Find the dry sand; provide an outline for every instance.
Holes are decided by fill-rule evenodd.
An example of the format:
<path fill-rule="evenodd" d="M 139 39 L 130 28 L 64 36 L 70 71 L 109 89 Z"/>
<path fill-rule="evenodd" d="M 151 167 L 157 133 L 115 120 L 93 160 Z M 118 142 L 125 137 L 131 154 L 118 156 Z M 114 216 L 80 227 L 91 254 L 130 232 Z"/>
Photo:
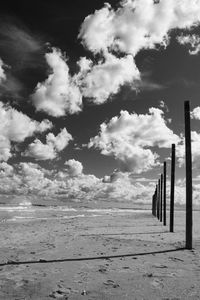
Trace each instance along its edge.
<path fill-rule="evenodd" d="M 1 245 L 0 268 L 0 299 L 27 299 L 100 299 L 116 300 L 129 299 L 200 299 L 200 212 L 194 212 L 194 250 L 180 250 L 185 244 L 185 212 L 177 212 L 175 220 L 175 233 L 168 233 L 168 226 L 164 227 L 148 212 L 117 216 L 113 215 L 68 219 L 58 219 L 17 222 L 1 222 L 0 227 L 0 241 Z M 14 266 L 12 261 L 22 262 Z M 11 263 L 4 266 L 7 262 Z"/>

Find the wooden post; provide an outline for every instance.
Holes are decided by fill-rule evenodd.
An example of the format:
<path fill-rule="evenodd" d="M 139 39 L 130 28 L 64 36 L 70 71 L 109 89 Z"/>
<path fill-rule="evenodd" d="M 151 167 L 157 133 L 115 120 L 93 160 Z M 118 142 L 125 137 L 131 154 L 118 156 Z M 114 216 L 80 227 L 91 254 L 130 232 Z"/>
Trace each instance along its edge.
<path fill-rule="evenodd" d="M 156 218 L 156 212 L 157 198 L 157 188 L 158 188 L 156 184 L 155 194 L 153 195 L 155 195 L 154 198 L 154 215 Z"/>
<path fill-rule="evenodd" d="M 157 201 L 157 197 L 158 191 L 157 193 L 158 187 L 157 183 L 156 185 L 155 196 L 155 200 L 154 211 L 154 215 L 156 218 L 156 211 Z"/>
<path fill-rule="evenodd" d="M 160 222 L 162 222 L 162 214 L 163 202 L 162 204 L 163 196 L 163 174 L 161 174 L 160 185 Z"/>
<path fill-rule="evenodd" d="M 160 179 L 158 180 L 158 184 L 157 199 L 157 217 L 159 221 L 160 218 Z"/>
<path fill-rule="evenodd" d="M 184 105 L 185 117 L 185 155 L 186 175 L 186 249 L 192 249 L 192 165 L 191 144 L 191 140 L 190 119 L 190 103 L 189 101 L 185 101 Z"/>
<path fill-rule="evenodd" d="M 166 161 L 164 162 L 163 171 L 163 225 L 166 226 Z"/>
<path fill-rule="evenodd" d="M 175 144 L 172 144 L 171 162 L 171 185 L 170 202 L 170 232 L 174 232 L 174 196 L 175 180 Z"/>

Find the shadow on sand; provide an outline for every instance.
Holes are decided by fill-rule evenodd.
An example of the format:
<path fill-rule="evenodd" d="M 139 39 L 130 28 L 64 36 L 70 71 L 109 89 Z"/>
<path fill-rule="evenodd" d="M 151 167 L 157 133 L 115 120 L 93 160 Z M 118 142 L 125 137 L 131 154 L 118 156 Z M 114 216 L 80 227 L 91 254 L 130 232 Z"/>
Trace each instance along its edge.
<path fill-rule="evenodd" d="M 93 233 L 89 234 L 80 234 L 80 236 L 114 236 L 121 235 L 119 236 L 128 235 L 132 235 L 137 234 L 141 235 L 154 234 L 163 234 L 167 233 L 171 234 L 170 233 L 169 231 L 159 231 L 155 232 L 138 232 L 122 233 L 124 232 L 120 233 L 103 233 L 95 234 L 97 233 L 91 234 Z"/>
<path fill-rule="evenodd" d="M 99 260 L 110 259 L 128 257 L 135 257 L 140 256 L 151 255 L 167 253 L 181 251 L 186 250 L 186 248 L 175 248 L 177 249 L 161 250 L 162 251 L 145 252 L 130 254 L 125 254 L 111 255 L 105 256 L 85 257 L 71 258 L 61 259 L 57 259 L 47 260 L 43 259 L 28 261 L 9 261 L 5 263 L 1 263 L 0 266 L 0 267 L 10 265 L 20 265 L 33 264 L 50 263 L 69 262 L 78 261 L 82 261 Z"/>

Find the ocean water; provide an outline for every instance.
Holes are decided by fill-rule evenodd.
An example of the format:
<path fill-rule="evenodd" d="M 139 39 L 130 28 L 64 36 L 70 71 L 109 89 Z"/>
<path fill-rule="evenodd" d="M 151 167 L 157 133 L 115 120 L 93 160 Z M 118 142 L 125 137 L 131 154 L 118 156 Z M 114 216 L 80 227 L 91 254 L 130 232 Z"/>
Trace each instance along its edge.
<path fill-rule="evenodd" d="M 80 208 L 80 209 L 64 206 L 47 206 L 33 205 L 29 203 L 24 202 L 18 205 L 0 205 L 0 222 L 23 222 L 44 220 L 53 219 L 69 219 L 74 218 L 95 217 L 105 215 L 112 215 L 116 216 L 119 215 L 140 214 L 148 211 L 147 210 L 139 209 L 119 208 Z"/>

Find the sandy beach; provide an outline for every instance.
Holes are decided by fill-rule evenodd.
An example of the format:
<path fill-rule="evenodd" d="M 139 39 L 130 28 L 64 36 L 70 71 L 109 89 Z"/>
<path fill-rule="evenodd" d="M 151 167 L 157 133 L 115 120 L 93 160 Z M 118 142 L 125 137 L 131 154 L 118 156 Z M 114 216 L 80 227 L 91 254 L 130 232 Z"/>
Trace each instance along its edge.
<path fill-rule="evenodd" d="M 159 299 L 199 299 L 200 295 L 200 229 L 199 218 L 200 212 L 194 212 L 194 249 L 190 251 L 182 249 L 185 245 L 185 211 L 176 212 L 175 221 L 175 233 L 168 233 L 168 226 L 164 227 L 157 219 L 152 216 L 150 211 L 118 210 L 101 210 L 84 210 L 76 212 L 71 211 L 67 217 L 63 211 L 62 217 L 58 217 L 58 212 L 51 213 L 51 217 L 47 218 L 43 217 L 33 218 L 15 218 L 1 222 L 0 230 L 1 250 L 0 299 L 82 299 Z"/>

